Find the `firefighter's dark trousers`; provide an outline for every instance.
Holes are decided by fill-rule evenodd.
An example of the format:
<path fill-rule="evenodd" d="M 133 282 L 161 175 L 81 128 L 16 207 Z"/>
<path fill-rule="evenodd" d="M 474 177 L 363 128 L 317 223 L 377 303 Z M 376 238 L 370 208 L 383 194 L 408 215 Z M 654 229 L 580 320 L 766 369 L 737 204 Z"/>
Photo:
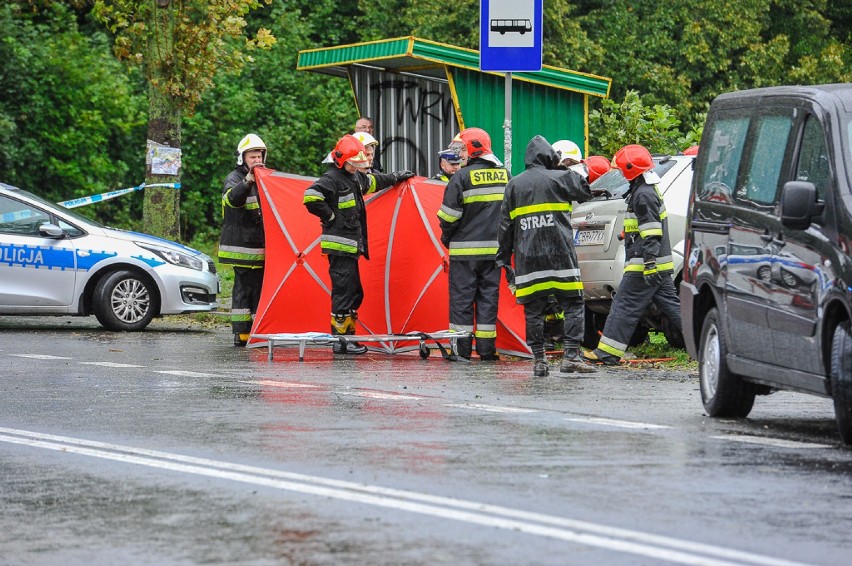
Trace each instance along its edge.
<path fill-rule="evenodd" d="M 331 283 L 331 314 L 348 315 L 359 308 L 364 298 L 364 293 L 360 277 L 359 262 L 359 255 L 328 255 L 329 265 L 329 272 Z"/>
<path fill-rule="evenodd" d="M 526 341 L 536 359 L 545 359 L 545 337 L 544 333 L 545 317 L 552 303 L 550 299 L 554 297 L 542 296 L 523 304 L 526 324 Z M 584 334 L 585 320 L 584 303 L 582 297 L 574 296 L 556 295 L 555 299 L 564 315 L 563 326 L 563 346 L 565 350 L 572 348 L 578 348 Z"/>
<path fill-rule="evenodd" d="M 679 299 L 671 276 L 667 272 L 658 286 L 647 286 L 642 275 L 624 275 L 612 305 L 598 348 L 605 353 L 621 358 L 627 349 L 631 338 L 641 318 L 650 304 L 655 303 L 659 309 L 680 332 L 682 327 L 681 321 Z"/>
<path fill-rule="evenodd" d="M 234 280 L 232 292 L 231 323 L 233 334 L 250 334 L 254 315 L 257 311 L 261 293 L 264 272 L 264 268 L 250 268 L 233 266 Z"/>
<path fill-rule="evenodd" d="M 449 270 L 450 330 L 470 332 L 474 334 L 477 354 L 481 357 L 491 357 L 496 355 L 495 341 L 501 269 L 497 267 L 495 260 L 467 261 L 451 260 Z M 458 355 L 469 359 L 472 351 L 472 339 L 459 339 L 457 343 Z"/>

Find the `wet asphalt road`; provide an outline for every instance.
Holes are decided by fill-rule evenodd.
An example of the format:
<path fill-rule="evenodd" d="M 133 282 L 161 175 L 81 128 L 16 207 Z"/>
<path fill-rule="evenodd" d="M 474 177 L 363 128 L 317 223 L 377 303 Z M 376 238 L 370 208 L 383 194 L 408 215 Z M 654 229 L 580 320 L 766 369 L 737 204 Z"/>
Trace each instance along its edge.
<path fill-rule="evenodd" d="M 271 363 L 264 349 L 233 349 L 227 326 L 205 328 L 166 318 L 139 335 L 105 332 L 92 319 L 0 317 L 0 564 L 666 564 L 849 564 L 852 553 L 852 451 L 840 447 L 830 400 L 785 392 L 759 398 L 747 421 L 711 420 L 702 413 L 696 375 L 635 367 L 603 370 L 584 378 L 532 378 L 530 361 L 452 364 L 436 356 L 371 354 L 353 359 L 335 359 L 326 348 L 308 350 L 305 362 L 298 362 L 296 348 L 278 349 Z"/>

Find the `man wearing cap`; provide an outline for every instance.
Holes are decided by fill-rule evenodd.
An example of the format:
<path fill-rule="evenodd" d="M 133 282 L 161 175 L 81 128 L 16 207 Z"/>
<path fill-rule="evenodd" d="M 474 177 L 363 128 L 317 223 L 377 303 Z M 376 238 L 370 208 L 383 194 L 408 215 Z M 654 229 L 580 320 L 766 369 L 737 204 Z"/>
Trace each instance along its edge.
<path fill-rule="evenodd" d="M 653 302 L 681 332 L 681 323 L 679 299 L 672 278 L 674 268 L 665 205 L 656 184 L 661 180 L 653 170 L 655 165 L 649 151 L 641 145 L 627 145 L 616 152 L 612 164 L 619 169 L 630 184 L 626 194 L 627 208 L 624 220 L 625 267 L 623 277 L 613 303 L 597 348 L 585 355 L 588 362 L 613 366 L 618 364 L 626 349 L 640 319 L 649 305 Z"/>
<path fill-rule="evenodd" d="M 439 163 L 440 171 L 431 178 L 448 183 L 451 177 L 458 171 L 461 166 L 462 161 L 458 149 L 453 147 L 452 143 L 448 148 L 439 152 Z"/>

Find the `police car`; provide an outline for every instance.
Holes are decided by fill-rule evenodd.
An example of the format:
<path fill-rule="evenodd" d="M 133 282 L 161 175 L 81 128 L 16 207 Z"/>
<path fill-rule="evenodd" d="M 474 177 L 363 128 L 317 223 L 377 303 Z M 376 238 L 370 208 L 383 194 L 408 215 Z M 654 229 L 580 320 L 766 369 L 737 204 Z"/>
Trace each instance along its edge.
<path fill-rule="evenodd" d="M 210 256 L 177 243 L 143 234 L 107 228 L 73 211 L 46 201 L 26 191 L 0 182 L 0 315 L 94 315 L 106 329 L 121 331 L 139 331 L 144 329 L 155 316 L 213 310 L 220 283 Z"/>

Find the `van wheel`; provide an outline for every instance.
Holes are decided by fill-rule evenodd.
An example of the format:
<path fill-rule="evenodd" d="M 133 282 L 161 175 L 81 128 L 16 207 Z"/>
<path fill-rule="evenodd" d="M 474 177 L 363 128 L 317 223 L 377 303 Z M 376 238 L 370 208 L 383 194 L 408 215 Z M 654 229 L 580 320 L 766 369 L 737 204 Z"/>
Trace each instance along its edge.
<path fill-rule="evenodd" d="M 852 445 L 852 335 L 850 335 L 850 323 L 846 321 L 838 325 L 833 336 L 831 354 L 831 372 L 830 376 L 832 393 L 834 403 L 836 419 L 841 438 L 845 444 Z"/>
<path fill-rule="evenodd" d="M 137 273 L 127 270 L 119 270 L 104 276 L 95 287 L 93 298 L 93 311 L 98 321 L 109 330 L 120 331 L 141 331 L 150 323 L 156 312 L 155 297 L 149 282 Z"/>
<path fill-rule="evenodd" d="M 720 327 L 718 310 L 714 308 L 708 312 L 702 327 L 699 352 L 699 377 L 701 394 L 704 407 L 710 417 L 746 417 L 753 406 L 757 388 L 730 371 L 726 363 L 727 348 Z"/>

